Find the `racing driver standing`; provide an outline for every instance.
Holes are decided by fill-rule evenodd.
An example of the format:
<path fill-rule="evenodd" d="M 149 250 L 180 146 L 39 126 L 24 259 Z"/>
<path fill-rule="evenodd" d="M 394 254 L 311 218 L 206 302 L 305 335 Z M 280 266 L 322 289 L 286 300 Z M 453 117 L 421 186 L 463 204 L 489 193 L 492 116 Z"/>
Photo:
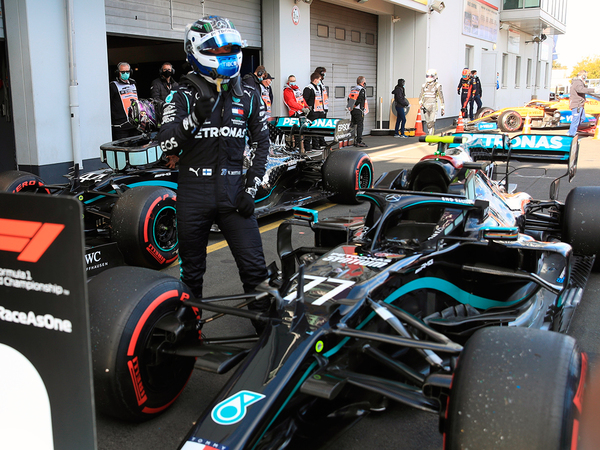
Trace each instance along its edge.
<path fill-rule="evenodd" d="M 234 256 L 245 292 L 252 292 L 267 276 L 267 272 L 260 233 L 254 211 L 254 197 L 264 175 L 269 143 L 269 135 L 260 93 L 248 86 L 241 87 L 239 76 L 242 59 L 242 41 L 239 33 L 228 19 L 217 16 L 205 16 L 185 28 L 184 48 L 193 72 L 181 78 L 179 88 L 167 97 L 158 139 L 164 153 L 179 156 L 179 171 L 177 201 L 177 217 L 181 279 L 191 290 L 196 298 L 202 298 L 203 277 L 206 270 L 207 245 L 211 224 L 216 223 L 221 230 Z M 257 145 L 251 146 L 250 165 L 244 175 L 243 164 L 247 132 L 250 141 Z M 248 306 L 250 310 L 263 311 L 270 305 L 267 300 L 260 304 L 258 300 Z M 253 321 L 259 333 L 261 325 Z"/>

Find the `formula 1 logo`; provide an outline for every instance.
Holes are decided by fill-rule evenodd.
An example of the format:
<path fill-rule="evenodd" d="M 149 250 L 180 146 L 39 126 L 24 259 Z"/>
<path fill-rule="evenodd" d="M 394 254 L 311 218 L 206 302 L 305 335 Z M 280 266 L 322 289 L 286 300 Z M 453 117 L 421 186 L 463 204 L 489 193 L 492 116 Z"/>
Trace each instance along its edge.
<path fill-rule="evenodd" d="M 62 224 L 34 222 L 20 220 L 6 219 L 0 219 L 0 251 L 6 251 L 20 253 L 16 260 L 36 263 L 66 226 Z"/>
<path fill-rule="evenodd" d="M 229 425 L 234 424 L 242 420 L 245 416 L 249 406 L 265 398 L 265 395 L 245 390 L 243 390 L 216 405 L 211 412 L 211 416 L 214 422 L 221 425 Z"/>

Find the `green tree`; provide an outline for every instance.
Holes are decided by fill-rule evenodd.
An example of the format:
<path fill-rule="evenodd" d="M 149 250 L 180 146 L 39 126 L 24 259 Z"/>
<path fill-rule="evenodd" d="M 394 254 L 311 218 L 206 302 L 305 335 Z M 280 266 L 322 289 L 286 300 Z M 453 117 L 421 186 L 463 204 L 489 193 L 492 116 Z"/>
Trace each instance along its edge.
<path fill-rule="evenodd" d="M 552 68 L 555 69 L 567 69 L 567 66 L 563 65 L 563 64 L 556 60 L 555 59 L 552 63 Z"/>
<path fill-rule="evenodd" d="M 580 70 L 585 70 L 588 72 L 587 77 L 591 79 L 595 79 L 600 78 L 600 56 L 594 56 L 592 57 L 587 57 L 582 60 L 575 65 L 571 74 L 571 77 L 575 77 Z"/>

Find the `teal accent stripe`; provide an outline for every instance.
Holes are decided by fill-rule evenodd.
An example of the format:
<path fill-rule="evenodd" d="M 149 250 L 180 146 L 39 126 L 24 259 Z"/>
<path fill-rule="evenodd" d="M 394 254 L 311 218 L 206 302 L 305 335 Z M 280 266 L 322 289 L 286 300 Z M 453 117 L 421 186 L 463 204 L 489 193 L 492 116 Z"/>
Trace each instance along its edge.
<path fill-rule="evenodd" d="M 498 301 L 489 299 L 471 294 L 461 289 L 455 285 L 445 280 L 432 277 L 424 277 L 412 281 L 398 289 L 384 300 L 387 304 L 394 301 L 398 298 L 408 293 L 421 289 L 431 289 L 446 293 L 457 301 L 464 304 L 468 304 L 476 308 L 483 309 L 487 309 L 493 307 L 509 306 L 517 303 L 523 300 L 523 298 L 508 302 Z"/>
<path fill-rule="evenodd" d="M 267 195 L 262 198 L 258 199 L 255 200 L 255 204 L 256 203 L 260 202 L 270 197 L 273 191 L 277 186 L 274 186 L 269 192 Z"/>
<path fill-rule="evenodd" d="M 264 435 L 285 407 L 289 402 L 289 401 L 297 391 L 305 380 L 316 366 L 318 362 L 314 361 L 305 372 L 292 391 L 288 397 L 284 402 L 264 431 L 259 438 L 256 443 L 251 449 L 257 448 L 256 447 Z"/>
<path fill-rule="evenodd" d="M 178 184 L 174 182 L 166 181 L 160 181 L 154 180 L 156 181 L 146 181 L 142 182 L 132 183 L 126 186 L 131 188 L 139 186 L 157 186 L 169 188 L 176 191 Z M 99 195 L 95 197 L 85 201 L 84 204 L 89 204 L 94 202 L 105 197 L 104 195 Z M 114 190 L 112 190 L 107 192 L 107 193 L 111 194 L 117 192 Z"/>
<path fill-rule="evenodd" d="M 357 197 L 361 197 L 370 199 L 374 202 L 381 208 L 381 205 L 378 200 L 371 196 L 363 194 L 358 194 Z"/>
<path fill-rule="evenodd" d="M 459 288 L 455 285 L 445 280 L 432 277 L 424 277 L 410 282 L 398 289 L 384 300 L 385 303 L 391 303 L 400 297 L 406 294 L 419 289 L 431 289 L 440 291 L 449 295 L 459 302 L 472 305 L 477 308 L 485 309 L 496 306 L 505 306 L 515 304 L 523 300 L 522 298 L 511 302 L 507 302 L 497 301 L 473 295 Z M 313 362 L 306 371 L 279 410 L 275 415 L 258 440 L 257 444 L 276 419 L 286 405 L 318 363 Z M 336 353 L 349 341 L 350 337 L 345 337 L 334 347 L 322 355 L 328 358 Z M 376 313 L 372 311 L 367 318 L 356 327 L 357 330 L 361 329 L 371 320 L 375 317 Z"/>

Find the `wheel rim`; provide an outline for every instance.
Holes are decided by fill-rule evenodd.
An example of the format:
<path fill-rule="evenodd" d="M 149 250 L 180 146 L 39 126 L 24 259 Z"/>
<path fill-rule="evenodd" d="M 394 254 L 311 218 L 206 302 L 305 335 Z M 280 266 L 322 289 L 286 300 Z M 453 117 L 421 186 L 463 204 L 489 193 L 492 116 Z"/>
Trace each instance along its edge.
<path fill-rule="evenodd" d="M 372 179 L 372 173 L 371 168 L 368 164 L 364 164 L 359 168 L 358 185 L 359 189 L 366 189 L 371 187 Z"/>
<path fill-rule="evenodd" d="M 152 328 L 148 333 L 140 359 L 140 370 L 146 391 L 162 392 L 167 389 L 185 385 L 190 374 L 190 362 L 193 358 L 179 356 L 167 353 L 162 350 L 172 346 L 169 340 L 169 332 L 155 327 L 162 320 L 176 317 L 177 310 L 172 310 L 162 315 L 158 320 L 154 321 Z"/>
<path fill-rule="evenodd" d="M 507 128 L 511 130 L 515 130 L 519 128 L 521 123 L 519 116 L 515 114 L 508 114 L 505 120 L 505 124 Z"/>
<path fill-rule="evenodd" d="M 153 229 L 154 241 L 159 249 L 164 252 L 169 252 L 173 250 L 177 247 L 178 243 L 176 221 L 176 211 L 174 207 L 170 206 L 161 209 L 156 216 L 153 225 Z"/>

